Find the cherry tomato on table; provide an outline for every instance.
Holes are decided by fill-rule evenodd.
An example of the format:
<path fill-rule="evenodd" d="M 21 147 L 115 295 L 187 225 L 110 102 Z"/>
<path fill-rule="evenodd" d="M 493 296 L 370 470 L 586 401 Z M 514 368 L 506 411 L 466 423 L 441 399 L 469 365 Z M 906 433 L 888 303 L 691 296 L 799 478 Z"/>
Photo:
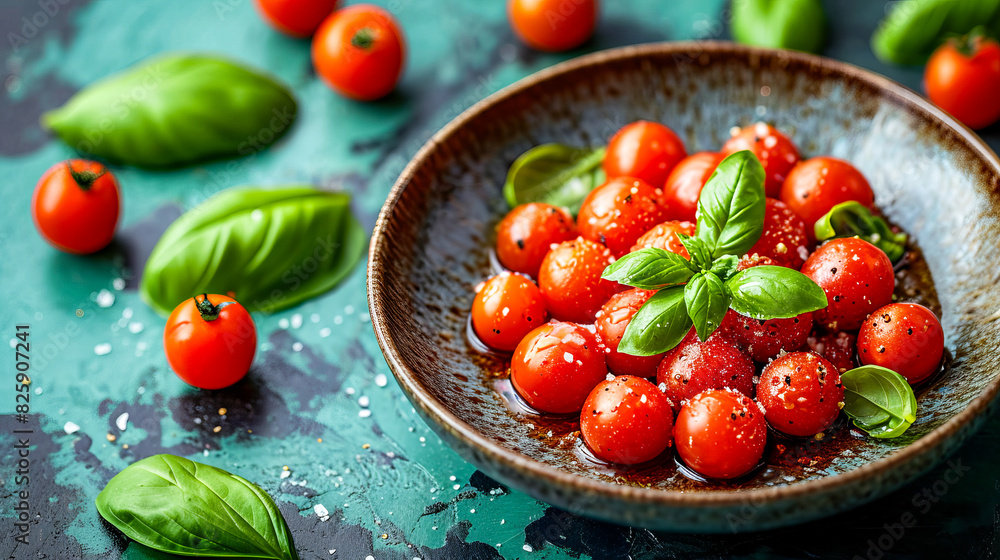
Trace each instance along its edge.
<path fill-rule="evenodd" d="M 667 221 L 655 226 L 638 238 L 629 252 L 634 252 L 646 248 L 657 248 L 678 254 L 686 259 L 690 258 L 689 253 L 680 240 L 679 234 L 693 236 L 696 230 L 695 224 L 687 221 Z"/>
<path fill-rule="evenodd" d="M 615 177 L 590 192 L 584 200 L 578 214 L 578 229 L 584 238 L 603 244 L 609 249 L 616 258 L 626 254 L 639 238 L 652 227 L 666 219 L 667 208 L 662 201 L 662 190 L 653 187 L 644 181 L 633 177 Z"/>
<path fill-rule="evenodd" d="M 689 467 L 701 475 L 715 479 L 728 479 L 738 477 L 752 470 L 760 464 L 766 444 L 767 430 L 763 412 L 755 402 L 740 392 L 724 389 L 714 389 L 702 392 L 692 398 L 681 408 L 674 423 L 674 439 L 678 454 Z"/>
<path fill-rule="evenodd" d="M 538 284 L 550 315 L 556 319 L 586 323 L 593 321 L 597 312 L 611 295 L 625 288 L 619 284 L 601 278 L 604 269 L 614 261 L 609 249 L 597 243 L 580 237 L 572 241 L 566 241 L 551 249 L 544 259 L 539 271 Z"/>
<path fill-rule="evenodd" d="M 796 147 L 789 138 L 772 126 L 765 123 L 760 122 L 740 129 L 724 144 L 721 151 L 725 156 L 744 150 L 750 150 L 760 160 L 765 172 L 765 192 L 768 197 L 777 198 L 786 177 L 799 160 L 799 153 Z"/>
<path fill-rule="evenodd" d="M 232 385 L 244 377 L 251 366 L 257 347 L 256 329 L 251 316 L 243 306 L 228 296 L 209 294 L 189 299 L 178 305 L 168 318 L 164 332 L 164 347 L 168 362 L 175 373 L 188 384 L 204 389 L 220 389 Z"/>
<path fill-rule="evenodd" d="M 582 438 L 587 445 L 600 459 L 618 464 L 638 464 L 652 460 L 664 452 L 672 443 L 673 414 L 668 399 L 657 387 L 645 379 L 633 376 L 621 376 L 601 382 L 593 389 L 584 403 L 580 418 L 580 429 Z"/>
<path fill-rule="evenodd" d="M 604 349 L 592 327 L 563 322 L 550 322 L 529 333 L 518 345 L 511 360 L 510 377 L 513 387 L 532 407 L 542 412 L 557 413 L 570 413 L 579 411 L 593 388 L 608 376 L 604 355 Z"/>
<path fill-rule="evenodd" d="M 491 278 L 482 284 L 475 297 L 472 308 L 472 323 L 475 333 L 484 343 L 493 348 L 504 351 L 513 351 L 526 334 L 545 323 L 546 319 L 545 305 L 540 291 L 531 281 L 518 275 L 507 272 Z"/>
<path fill-rule="evenodd" d="M 372 5 L 358 4 L 335 11 L 323 21 L 313 38 L 312 45 L 312 59 L 315 70 L 329 86 L 344 96 L 363 101 L 378 99 L 388 94 L 395 86 L 402 71 L 405 57 L 405 43 L 399 25 L 388 11 Z"/>
<path fill-rule="evenodd" d="M 944 338 L 941 324 L 932 311 L 922 305 L 911 303 L 893 303 L 874 311 L 862 325 L 857 339 L 858 355 L 863 364 L 882 366 L 902 375 L 912 385 L 917 384 L 931 376 L 939 368 L 944 348 Z"/>
<path fill-rule="evenodd" d="M 497 257 L 502 265 L 510 270 L 523 273 L 537 278 L 540 266 L 551 245 L 574 239 L 579 236 L 573 219 L 566 210 L 544 203 L 529 203 L 515 207 L 503 219 L 497 227 Z"/>
<path fill-rule="evenodd" d="M 981 37 L 970 37 L 963 40 L 951 40 L 944 43 L 933 53 L 926 66 L 924 76 L 924 88 L 931 101 L 973 129 L 980 129 L 1000 120 L 1000 51 L 1000 45 L 997 41 Z"/>
<path fill-rule="evenodd" d="M 805 222 L 806 232 L 810 240 L 815 239 L 814 224 L 840 202 L 855 201 L 870 209 L 874 202 L 874 194 L 867 180 L 852 164 L 836 158 L 821 156 L 804 161 L 791 170 L 781 189 L 780 198 L 796 214 Z"/>
<path fill-rule="evenodd" d="M 832 331 L 858 329 L 868 314 L 891 302 L 895 281 L 892 263 L 882 250 L 859 238 L 840 238 L 828 241 L 814 252 L 803 266 L 801 272 L 810 278 L 824 290 L 828 303 L 827 307 L 813 312 L 813 320 L 822 327 Z"/>
<path fill-rule="evenodd" d="M 111 242 L 119 220 L 121 204 L 120 190 L 116 178 L 104 165 L 91 161 L 75 159 L 58 163 L 47 170 L 36 185 L 32 200 L 32 217 L 39 232 L 50 244 L 63 251 L 76 254 L 89 254 L 104 248 Z"/>
<path fill-rule="evenodd" d="M 679 345 L 667 353 L 657 369 L 657 383 L 665 385 L 665 394 L 671 400 L 675 410 L 687 400 L 701 392 L 710 389 L 730 388 L 748 396 L 753 395 L 753 377 L 755 373 L 754 365 L 750 357 L 740 349 L 726 331 L 720 328 L 705 341 L 701 341 L 693 328 Z M 730 310 L 727 314 L 736 313 Z"/>
<path fill-rule="evenodd" d="M 657 367 L 665 354 L 660 354 L 649 356 L 636 356 L 620 353 L 618 349 L 625 331 L 632 318 L 655 291 L 635 288 L 612 295 L 597 314 L 596 323 L 597 332 L 602 342 L 606 347 L 606 363 L 611 372 L 617 375 L 629 375 L 641 377 L 655 377 Z"/>
<path fill-rule="evenodd" d="M 543 51 L 556 52 L 572 49 L 584 43 L 592 34 L 596 25 L 598 6 L 597 0 L 575 0 L 568 2 L 564 0 L 508 0 L 508 16 L 511 27 L 517 36 L 532 48 Z"/>
<path fill-rule="evenodd" d="M 310 37 L 316 30 L 324 19 L 336 9 L 339 0 L 255 0 L 254 4 L 265 20 L 277 30 L 288 35 L 301 38 Z"/>
<path fill-rule="evenodd" d="M 636 121 L 623 127 L 610 139 L 603 164 L 608 179 L 624 176 L 639 178 L 660 190 L 667 178 L 676 165 L 686 156 L 686 151 L 680 138 L 669 128 L 661 124 L 647 121 Z"/>
<path fill-rule="evenodd" d="M 684 158 L 676 165 L 667 178 L 664 187 L 664 196 L 671 215 L 674 219 L 694 222 L 696 217 L 698 199 L 702 189 L 716 169 L 719 163 L 725 158 L 725 154 L 714 152 L 699 152 Z"/>
<path fill-rule="evenodd" d="M 811 436 L 819 433 L 831 426 L 838 416 L 844 399 L 844 390 L 836 366 L 823 358 L 810 352 L 793 352 L 779 357 L 768 364 L 764 369 L 757 387 L 757 399 L 765 411 L 765 417 L 773 428 L 783 433 L 795 436 Z"/>

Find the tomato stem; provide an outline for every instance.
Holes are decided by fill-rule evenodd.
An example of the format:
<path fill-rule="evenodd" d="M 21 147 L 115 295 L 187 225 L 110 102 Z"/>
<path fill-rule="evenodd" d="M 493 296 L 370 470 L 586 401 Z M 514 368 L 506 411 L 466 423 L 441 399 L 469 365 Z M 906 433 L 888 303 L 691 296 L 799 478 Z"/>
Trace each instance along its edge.
<path fill-rule="evenodd" d="M 363 49 L 369 49 L 375 43 L 375 36 L 373 30 L 367 27 L 365 27 L 358 30 L 351 39 L 352 46 Z"/>
<path fill-rule="evenodd" d="M 107 173 L 107 169 L 102 168 L 100 172 L 96 173 L 88 170 L 78 171 L 73 169 L 69 162 L 66 162 L 67 168 L 72 178 L 83 191 L 88 191 L 98 179 Z"/>
<path fill-rule="evenodd" d="M 202 318 L 206 321 L 212 321 L 218 319 L 221 310 L 224 305 L 216 305 L 209 301 L 207 293 L 202 295 L 202 301 L 198 300 L 196 295 L 194 299 L 198 310 Z"/>

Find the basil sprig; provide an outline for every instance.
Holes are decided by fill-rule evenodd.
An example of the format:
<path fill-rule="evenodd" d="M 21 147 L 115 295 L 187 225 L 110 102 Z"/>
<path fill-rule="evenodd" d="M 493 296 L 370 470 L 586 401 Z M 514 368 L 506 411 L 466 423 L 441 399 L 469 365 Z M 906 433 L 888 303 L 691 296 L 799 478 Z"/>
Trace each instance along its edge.
<path fill-rule="evenodd" d="M 133 540 L 159 551 L 187 556 L 289 560 L 298 560 L 291 533 L 273 500 L 261 489 L 247 480 L 217 468 L 172 455 L 162 454 L 152 456 L 134 463 L 112 478 L 96 499 L 96 506 L 101 516 Z"/>
<path fill-rule="evenodd" d="M 907 237 L 906 233 L 895 233 L 883 218 L 872 215 L 868 208 L 855 201 L 848 201 L 837 205 L 815 223 L 814 230 L 816 239 L 820 241 L 837 237 L 859 237 L 883 250 L 893 263 L 899 261 L 905 253 Z"/>
<path fill-rule="evenodd" d="M 662 249 L 644 249 L 626 255 L 605 269 L 603 278 L 638 288 L 658 291 L 634 315 L 624 333 L 618 351 L 634 355 L 656 355 L 675 347 L 694 325 L 697 336 L 704 341 L 717 329 L 729 308 L 759 319 L 786 318 L 823 308 L 828 304 L 824 291 L 806 276 L 792 269 L 773 266 L 758 266 L 737 273 L 738 258 L 752 248 L 762 235 L 765 206 L 764 173 L 761 163 L 749 150 L 731 154 L 722 161 L 703 189 L 698 202 L 698 223 L 695 236 L 679 235 L 680 240 L 691 256 L 690 260 Z"/>
<path fill-rule="evenodd" d="M 916 421 L 917 403 L 912 387 L 901 375 L 887 368 L 871 365 L 867 365 L 848 371 L 840 376 L 844 387 L 844 411 L 853 421 L 856 426 L 876 438 L 893 438 L 902 434 Z"/>
<path fill-rule="evenodd" d="M 536 146 L 518 157 L 509 169 L 503 191 L 508 204 L 512 207 L 531 202 L 541 202 L 568 208 L 575 216 L 587 194 L 606 180 L 602 165 L 606 149 L 602 147 L 594 148 L 577 148 L 553 143 Z"/>

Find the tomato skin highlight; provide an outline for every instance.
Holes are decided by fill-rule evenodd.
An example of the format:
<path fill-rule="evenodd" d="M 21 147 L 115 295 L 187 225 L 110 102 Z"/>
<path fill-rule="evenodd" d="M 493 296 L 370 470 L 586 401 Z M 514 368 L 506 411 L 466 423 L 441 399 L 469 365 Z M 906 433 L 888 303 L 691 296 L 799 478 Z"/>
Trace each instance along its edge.
<path fill-rule="evenodd" d="M 589 328 L 573 323 L 553 321 L 530 332 L 518 345 L 511 360 L 510 379 L 515 390 L 536 410 L 551 413 L 571 413 L 580 411 L 590 391 L 608 375 L 604 357 L 604 349 L 595 333 Z"/>
<path fill-rule="evenodd" d="M 747 473 L 759 465 L 764 453 L 767 435 L 767 428 L 762 410 L 747 396 L 732 390 L 714 389 L 699 393 L 682 406 L 674 422 L 674 439 L 677 451 L 684 463 L 699 474 L 714 479 L 731 479 Z"/>
<path fill-rule="evenodd" d="M 502 273 L 484 282 L 478 290 L 472 306 L 472 325 L 477 336 L 486 344 L 492 348 L 503 351 L 513 351 L 524 336 L 546 322 L 547 314 L 541 293 L 533 282 L 516 274 Z"/>
<path fill-rule="evenodd" d="M 866 178 L 849 162 L 833 157 L 820 156 L 803 161 L 792 169 L 781 188 L 780 199 L 805 222 L 806 233 L 811 241 L 815 239 L 815 223 L 839 203 L 855 201 L 870 209 L 874 203 L 874 194 Z"/>
<path fill-rule="evenodd" d="M 858 329 L 868 314 L 891 302 L 895 281 L 892 263 L 882 250 L 859 238 L 837 238 L 827 242 L 813 253 L 803 266 L 801 272 L 818 284 L 826 292 L 828 307 L 812 312 L 815 323 L 831 331 Z"/>
<path fill-rule="evenodd" d="M 636 121 L 623 127 L 609 141 L 603 167 L 609 179 L 628 176 L 640 179 L 657 188 L 662 186 L 673 169 L 687 154 L 682 141 L 671 129 L 661 124 L 647 121 Z"/>
<path fill-rule="evenodd" d="M 254 4 L 263 19 L 276 30 L 290 36 L 300 38 L 306 38 L 311 36 L 327 16 L 336 9 L 339 0 L 255 0 Z"/>
<path fill-rule="evenodd" d="M 74 254 L 90 254 L 105 248 L 113 238 L 121 214 L 121 197 L 119 185 L 115 177 L 104 165 L 93 161 L 74 159 L 55 164 L 44 173 L 35 187 L 31 203 L 32 217 L 37 230 L 48 243 L 62 251 Z M 92 181 L 86 189 L 81 186 L 74 174 L 85 183 Z"/>
<path fill-rule="evenodd" d="M 765 367 L 757 387 L 757 400 L 763 406 L 768 423 L 775 429 L 783 433 L 795 436 L 812 436 L 825 430 L 833 424 L 840 412 L 844 397 L 844 392 L 837 366 L 812 352 L 793 352 L 777 358 Z"/>
<path fill-rule="evenodd" d="M 507 9 L 509 23 L 517 36 L 529 46 L 537 50 L 549 52 L 558 52 L 568 50 L 581 45 L 588 40 L 593 33 L 597 21 L 598 5 L 597 0 L 576 0 L 568 3 L 563 0 L 508 0 Z"/>
<path fill-rule="evenodd" d="M 664 196 L 672 218 L 678 220 L 694 222 L 696 218 L 697 204 L 701 191 L 721 161 L 725 158 L 724 154 L 716 152 L 699 152 L 683 158 L 671 171 L 664 184 Z"/>
<path fill-rule="evenodd" d="M 673 413 L 668 399 L 652 383 L 640 377 L 628 376 L 620 376 L 603 381 L 592 390 L 581 409 L 580 428 L 582 439 L 595 455 L 602 460 L 620 464 L 637 464 L 649 461 L 660 455 L 673 443 Z"/>
<path fill-rule="evenodd" d="M 537 278 L 542 261 L 552 245 L 575 239 L 578 235 L 573 219 L 566 210 L 544 203 L 529 203 L 515 207 L 501 221 L 497 227 L 497 257 L 502 265 L 512 271 L 524 273 Z"/>
<path fill-rule="evenodd" d="M 725 156 L 744 150 L 750 150 L 759 160 L 765 170 L 765 192 L 767 197 L 777 198 L 787 176 L 800 159 L 799 153 L 793 142 L 785 135 L 772 126 L 761 122 L 741 128 L 722 146 L 721 151 Z"/>
<path fill-rule="evenodd" d="M 931 101 L 971 128 L 980 129 L 1000 120 L 1000 45 L 995 40 L 980 37 L 970 40 L 971 55 L 962 52 L 955 40 L 944 42 L 932 55 L 925 68 L 924 79 L 924 88 Z"/>
<path fill-rule="evenodd" d="M 231 386 L 243 378 L 250 369 L 257 347 L 257 338 L 255 325 L 248 311 L 234 299 L 223 295 L 209 294 L 206 299 L 217 308 L 218 317 L 207 321 L 200 312 L 198 303 L 206 296 L 200 296 L 186 300 L 177 306 L 168 318 L 164 332 L 164 349 L 170 367 L 185 383 L 204 389 L 219 389 Z"/>
<path fill-rule="evenodd" d="M 614 261 L 609 249 L 597 243 L 580 237 L 572 241 L 566 241 L 551 249 L 544 259 L 539 272 L 538 283 L 550 315 L 559 320 L 589 323 L 594 321 L 596 313 L 611 296 L 624 288 L 616 282 L 611 282 L 601 278 L 606 267 Z"/>
<path fill-rule="evenodd" d="M 582 237 L 606 246 L 616 258 L 626 254 L 639 238 L 652 227 L 666 219 L 667 208 L 662 201 L 662 189 L 656 189 L 641 179 L 621 176 L 610 179 L 604 184 L 591 191 L 584 200 L 579 211 L 577 226 Z"/>
<path fill-rule="evenodd" d="M 656 292 L 635 288 L 612 295 L 597 314 L 596 323 L 597 332 L 606 349 L 605 357 L 609 370 L 616 375 L 630 375 L 638 377 L 654 377 L 658 366 L 666 353 L 649 356 L 635 356 L 619 352 L 618 349 L 625 331 L 632 318 L 639 309 Z"/>
<path fill-rule="evenodd" d="M 750 357 L 740 349 L 725 330 L 718 329 L 705 341 L 700 341 L 693 327 L 680 344 L 668 352 L 657 368 L 656 377 L 657 383 L 665 387 L 665 394 L 671 401 L 675 410 L 679 409 L 683 402 L 706 390 L 729 388 L 748 396 L 753 395 L 754 364 Z"/>
<path fill-rule="evenodd" d="M 902 375 L 912 385 L 916 385 L 930 377 L 939 368 L 944 350 L 944 336 L 940 322 L 931 310 L 921 305 L 912 303 L 892 303 L 873 312 L 862 325 L 857 339 L 858 357 L 863 364 L 882 366 Z"/>
<path fill-rule="evenodd" d="M 311 49 L 313 65 L 317 73 L 327 85 L 342 95 L 361 101 L 369 101 L 383 97 L 393 90 L 402 72 L 406 53 L 405 42 L 398 23 L 388 11 L 372 5 L 358 4 L 335 11 L 324 20 L 314 35 Z"/>

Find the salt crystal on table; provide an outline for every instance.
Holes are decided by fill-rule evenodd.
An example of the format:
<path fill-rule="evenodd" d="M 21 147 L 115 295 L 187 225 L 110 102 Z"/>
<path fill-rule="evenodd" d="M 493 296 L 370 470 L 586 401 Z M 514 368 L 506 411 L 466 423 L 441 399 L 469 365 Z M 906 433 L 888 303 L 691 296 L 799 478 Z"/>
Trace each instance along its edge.
<path fill-rule="evenodd" d="M 111 352 L 112 348 L 110 343 L 103 343 L 95 346 L 94 349 L 94 353 L 99 356 L 103 356 L 108 354 Z"/>
<path fill-rule="evenodd" d="M 75 433 L 80 430 L 80 426 L 72 422 L 66 422 L 64 426 L 64 430 L 66 434 L 71 434 Z"/>
<path fill-rule="evenodd" d="M 385 374 L 376 374 L 375 380 L 375 384 L 379 387 L 385 387 L 387 384 L 387 378 Z"/>
<path fill-rule="evenodd" d="M 110 307 L 114 304 L 115 300 L 115 295 L 106 289 L 102 289 L 95 297 L 95 301 L 99 307 L 104 308 Z"/>
<path fill-rule="evenodd" d="M 290 324 L 292 328 L 297 329 L 301 327 L 303 322 L 303 318 L 302 315 L 297 313 L 292 316 L 291 319 Z"/>
<path fill-rule="evenodd" d="M 319 331 L 319 335 L 324 338 L 329 337 L 332 333 L 332 332 L 330 328 L 324 328 Z"/>
<path fill-rule="evenodd" d="M 116 420 L 116 425 L 120 431 L 125 431 L 127 428 L 127 424 L 129 417 L 129 413 L 125 412 L 119 416 Z"/>

